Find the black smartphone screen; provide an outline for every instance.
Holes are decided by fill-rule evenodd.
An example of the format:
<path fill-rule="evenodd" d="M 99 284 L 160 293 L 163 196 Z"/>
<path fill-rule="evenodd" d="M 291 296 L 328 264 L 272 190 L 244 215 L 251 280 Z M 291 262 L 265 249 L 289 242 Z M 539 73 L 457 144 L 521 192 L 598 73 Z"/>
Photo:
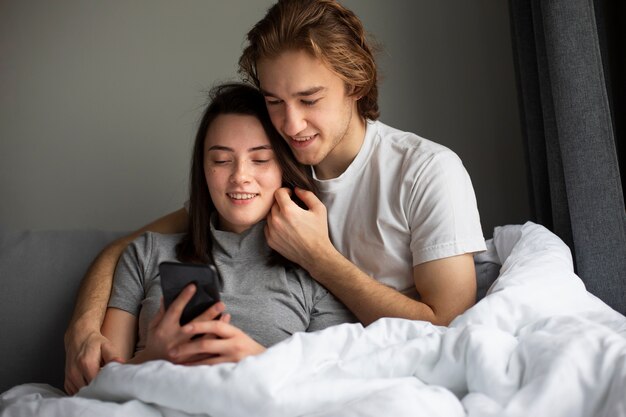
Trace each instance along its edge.
<path fill-rule="evenodd" d="M 184 288 L 192 283 L 196 285 L 196 291 L 192 298 L 185 307 L 180 320 L 181 326 L 189 322 L 220 300 L 219 288 L 220 289 L 217 273 L 214 267 L 209 265 L 205 265 L 171 262 L 163 262 L 159 264 L 161 284 L 164 300 L 164 307 L 167 309 Z"/>

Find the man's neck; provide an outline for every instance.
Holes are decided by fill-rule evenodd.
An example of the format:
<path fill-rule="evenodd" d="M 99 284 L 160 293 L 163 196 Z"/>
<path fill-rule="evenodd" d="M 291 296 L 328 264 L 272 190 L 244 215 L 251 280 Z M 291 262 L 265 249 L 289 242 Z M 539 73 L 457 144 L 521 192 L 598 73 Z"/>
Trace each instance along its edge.
<path fill-rule="evenodd" d="M 366 121 L 360 117 L 356 117 L 352 119 L 351 124 L 342 140 L 326 157 L 321 163 L 313 167 L 317 178 L 321 180 L 326 180 L 339 177 L 349 166 L 358 154 L 364 142 L 366 131 Z"/>

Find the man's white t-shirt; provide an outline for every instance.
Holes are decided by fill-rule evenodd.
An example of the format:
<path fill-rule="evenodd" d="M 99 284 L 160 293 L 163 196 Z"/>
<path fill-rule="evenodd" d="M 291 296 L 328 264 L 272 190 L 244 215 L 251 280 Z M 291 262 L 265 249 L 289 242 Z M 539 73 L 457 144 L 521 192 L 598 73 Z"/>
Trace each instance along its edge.
<path fill-rule="evenodd" d="M 336 248 L 349 260 L 382 283 L 390 286 L 414 298 L 418 298 L 413 278 L 413 266 L 430 261 L 467 253 L 482 251 L 486 249 L 474 192 L 470 178 L 458 156 L 448 148 L 413 134 L 392 128 L 378 121 L 368 121 L 364 142 L 357 156 L 341 176 L 328 180 L 316 180 L 320 191 L 320 198 L 327 208 L 330 237 Z"/>

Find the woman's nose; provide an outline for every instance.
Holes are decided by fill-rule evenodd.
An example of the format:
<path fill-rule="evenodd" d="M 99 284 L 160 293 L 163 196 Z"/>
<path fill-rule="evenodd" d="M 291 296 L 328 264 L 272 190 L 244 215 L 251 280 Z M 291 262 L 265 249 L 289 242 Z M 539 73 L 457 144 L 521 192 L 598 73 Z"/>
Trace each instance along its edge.
<path fill-rule="evenodd" d="M 235 183 L 235 184 L 251 182 L 250 181 L 251 176 L 250 171 L 248 164 L 244 161 L 240 161 L 235 164 L 233 172 L 231 174 L 231 182 Z"/>

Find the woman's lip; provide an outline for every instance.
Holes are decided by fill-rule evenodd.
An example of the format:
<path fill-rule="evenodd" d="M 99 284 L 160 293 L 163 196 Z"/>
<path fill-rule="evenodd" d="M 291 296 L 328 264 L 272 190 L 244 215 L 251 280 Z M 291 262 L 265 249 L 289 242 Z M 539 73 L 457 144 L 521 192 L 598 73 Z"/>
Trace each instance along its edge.
<path fill-rule="evenodd" d="M 260 195 L 257 193 L 249 193 L 235 192 L 233 193 L 228 193 L 226 194 L 230 201 L 234 204 L 239 205 L 243 205 L 251 203 Z M 240 197 L 245 196 L 246 196 L 246 198 L 242 198 Z M 237 198 L 239 196 L 240 198 Z"/>

